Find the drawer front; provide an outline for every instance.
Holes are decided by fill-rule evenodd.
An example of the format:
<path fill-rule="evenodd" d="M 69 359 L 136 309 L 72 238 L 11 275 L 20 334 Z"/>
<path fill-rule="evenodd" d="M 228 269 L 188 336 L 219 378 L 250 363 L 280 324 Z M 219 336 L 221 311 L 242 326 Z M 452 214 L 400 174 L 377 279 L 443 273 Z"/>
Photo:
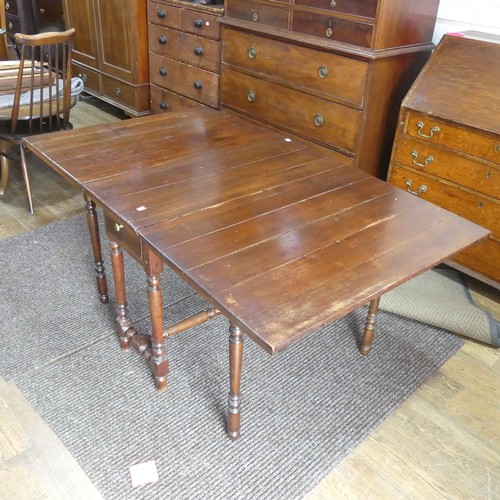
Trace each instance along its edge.
<path fill-rule="evenodd" d="M 492 163 L 482 164 L 472 159 L 454 154 L 451 150 L 434 145 L 429 142 L 421 140 L 415 140 L 408 137 L 400 137 L 395 141 L 393 161 L 416 170 L 437 176 L 486 195 L 500 199 L 500 166 Z"/>
<path fill-rule="evenodd" d="M 282 8 L 268 4 L 257 4 L 241 0 L 226 0 L 226 16 L 253 22 L 257 24 L 261 24 L 270 26 L 281 29 L 288 29 L 289 23 L 289 8 Z"/>
<path fill-rule="evenodd" d="M 467 267 L 497 282 L 500 282 L 500 242 L 489 237 L 488 239 L 469 248 L 453 257 L 452 261 Z"/>
<path fill-rule="evenodd" d="M 221 83 L 221 99 L 223 104 L 235 109 L 280 126 L 286 126 L 290 131 L 327 144 L 335 146 L 344 152 L 354 152 L 356 143 L 361 113 L 351 108 L 297 91 L 242 74 L 223 65 Z"/>
<path fill-rule="evenodd" d="M 5 3 L 5 10 L 6 14 L 11 14 L 9 15 L 17 16 L 18 15 L 18 11 L 17 0 L 6 0 Z"/>
<path fill-rule="evenodd" d="M 256 36 L 248 33 L 227 29 L 224 32 L 223 42 L 224 48 L 223 55 L 225 63 L 240 67 L 282 81 L 307 91 L 312 91 L 353 103 L 361 107 L 365 88 L 368 70 L 368 63 L 309 48 Z"/>
<path fill-rule="evenodd" d="M 149 34 L 149 48 L 152 52 L 197 66 L 210 71 L 218 73 L 220 68 L 220 44 L 218 41 L 204 38 L 178 31 L 160 27 L 158 26 L 150 25 Z"/>
<path fill-rule="evenodd" d="M 500 137 L 471 131 L 464 128 L 433 119 L 417 113 L 409 112 L 404 115 L 405 131 L 409 136 L 427 140 L 430 142 L 443 145 L 452 149 L 494 162 L 500 164 Z"/>
<path fill-rule="evenodd" d="M 500 236 L 500 203 L 480 195 L 474 195 L 455 186 L 444 183 L 432 178 L 405 168 L 395 164 L 392 169 L 390 183 L 435 204 L 477 224 L 489 230 L 495 235 Z"/>
<path fill-rule="evenodd" d="M 140 240 L 136 233 L 123 221 L 113 214 L 109 213 L 108 211 L 104 211 L 104 217 L 105 221 L 106 233 L 110 241 L 113 241 L 117 243 L 133 257 L 136 261 L 141 262 L 142 258 L 141 245 Z"/>
<path fill-rule="evenodd" d="M 302 11 L 295 9 L 293 15 L 292 31 L 303 33 L 323 38 L 343 42 L 363 47 L 370 48 L 373 32 L 373 25 L 342 20 L 334 17 Z"/>
<path fill-rule="evenodd" d="M 151 83 L 161 87 L 175 92 L 212 107 L 218 108 L 219 98 L 219 75 L 184 63 L 155 54 L 150 54 L 150 67 Z"/>
<path fill-rule="evenodd" d="M 154 114 L 177 111 L 191 107 L 198 107 L 203 105 L 161 88 L 154 85 L 150 85 L 151 107 L 151 113 Z"/>
<path fill-rule="evenodd" d="M 346 14 L 355 15 L 373 19 L 375 18 L 378 0 L 295 0 L 295 5 L 299 5 L 316 8 L 332 12 L 338 12 Z"/>
<path fill-rule="evenodd" d="M 136 103 L 136 87 L 132 86 L 104 75 L 102 77 L 103 86 L 102 93 L 117 102 L 125 105 L 134 108 Z"/>
<path fill-rule="evenodd" d="M 92 70 L 85 68 L 73 63 L 72 66 L 72 76 L 80 76 L 84 82 L 85 87 L 87 90 L 91 90 L 95 92 L 101 93 L 100 77 L 98 73 Z"/>
<path fill-rule="evenodd" d="M 155 1 L 148 1 L 148 19 L 149 23 L 155 24 L 166 27 L 177 28 L 179 29 L 181 26 L 181 10 L 180 8 L 154 2 Z"/>
<path fill-rule="evenodd" d="M 181 15 L 181 28 L 185 31 L 200 36 L 218 40 L 220 39 L 220 25 L 217 20 L 217 16 L 208 14 L 202 12 L 187 10 L 183 9 Z"/>

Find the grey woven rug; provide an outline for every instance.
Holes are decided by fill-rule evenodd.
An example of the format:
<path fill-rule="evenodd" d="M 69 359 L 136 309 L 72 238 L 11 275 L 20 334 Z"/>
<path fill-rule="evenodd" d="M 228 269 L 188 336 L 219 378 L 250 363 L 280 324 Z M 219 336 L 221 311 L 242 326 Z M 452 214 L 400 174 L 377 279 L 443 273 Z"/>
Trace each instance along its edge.
<path fill-rule="evenodd" d="M 270 357 L 249 340 L 244 351 L 243 382 L 242 437 L 233 444 L 225 436 L 224 426 L 228 385 L 227 324 L 222 317 L 170 339 L 167 346 L 171 369 L 167 393 L 156 395 L 146 363 L 134 352 L 122 353 L 113 332 L 113 310 L 97 302 L 85 220 L 78 218 L 0 242 L 0 254 L 6 258 L 1 276 L 0 375 L 16 384 L 81 465 L 106 499 L 290 499 L 301 498 L 463 344 L 461 340 L 446 331 L 384 312 L 380 314 L 376 344 L 369 358 L 362 357 L 357 350 L 366 310 L 358 311 L 300 342 L 276 357 Z M 166 315 L 173 320 L 199 308 L 204 302 L 169 272 L 162 279 L 168 304 Z M 127 259 L 129 302 L 142 330 L 148 327 L 143 271 Z M 159 473 L 158 483 L 132 488 L 129 466 L 154 459 Z"/>

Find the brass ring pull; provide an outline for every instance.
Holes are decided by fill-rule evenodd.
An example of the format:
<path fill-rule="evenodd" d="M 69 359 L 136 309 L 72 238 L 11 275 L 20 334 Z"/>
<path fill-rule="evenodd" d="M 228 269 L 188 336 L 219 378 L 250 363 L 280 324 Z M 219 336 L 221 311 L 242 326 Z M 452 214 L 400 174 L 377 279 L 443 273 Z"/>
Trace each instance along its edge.
<path fill-rule="evenodd" d="M 248 56 L 250 59 L 254 59 L 256 57 L 257 53 L 256 49 L 254 47 L 250 47 L 248 51 Z"/>
<path fill-rule="evenodd" d="M 424 184 L 419 186 L 418 191 L 414 191 L 410 189 L 412 185 L 412 182 L 409 178 L 405 183 L 407 187 L 407 192 L 414 195 L 419 195 L 426 192 L 428 188 Z"/>
<path fill-rule="evenodd" d="M 414 150 L 415 151 L 412 151 L 411 155 L 413 158 L 413 163 L 419 167 L 420 167 L 424 168 L 434 160 L 435 159 L 431 156 L 430 155 L 425 158 L 423 163 L 419 163 L 417 160 L 418 156 L 419 156 L 418 152 Z"/>
<path fill-rule="evenodd" d="M 257 12 L 254 12 L 252 15 L 252 19 L 254 22 L 258 22 L 259 18 L 259 16 Z"/>
<path fill-rule="evenodd" d="M 328 68 L 325 66 L 323 65 L 319 67 L 318 72 L 319 77 L 323 79 L 327 77 L 328 75 Z"/>
<path fill-rule="evenodd" d="M 115 221 L 113 228 L 114 226 L 114 228 L 116 232 L 120 232 L 120 230 L 124 227 L 123 225 L 116 222 Z"/>
<path fill-rule="evenodd" d="M 249 90 L 247 93 L 247 100 L 250 102 L 254 102 L 255 100 L 255 94 L 253 90 Z"/>
<path fill-rule="evenodd" d="M 314 115 L 314 125 L 318 127 L 324 124 L 324 119 L 322 115 L 321 114 L 318 114 Z"/>
<path fill-rule="evenodd" d="M 434 134 L 438 134 L 440 131 L 440 127 L 436 126 L 435 126 L 430 130 L 430 134 L 421 133 L 424 126 L 424 122 L 419 121 L 418 123 L 417 121 L 417 131 L 418 135 L 425 138 L 429 138 L 433 137 Z"/>

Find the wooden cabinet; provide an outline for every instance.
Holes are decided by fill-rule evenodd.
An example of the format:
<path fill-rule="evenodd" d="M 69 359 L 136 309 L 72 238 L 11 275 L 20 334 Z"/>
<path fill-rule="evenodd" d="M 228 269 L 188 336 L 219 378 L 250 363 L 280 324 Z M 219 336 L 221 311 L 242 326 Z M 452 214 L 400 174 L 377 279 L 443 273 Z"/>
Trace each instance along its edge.
<path fill-rule="evenodd" d="M 439 0 L 416 2 L 412 0 L 227 0 L 222 37 L 221 105 L 335 150 L 353 159 L 356 167 L 382 178 L 386 176 L 401 101 L 434 48 L 431 41 Z"/>
<path fill-rule="evenodd" d="M 389 182 L 418 196 L 443 207 L 490 230 L 492 234 L 489 239 L 455 256 L 450 264 L 497 287 L 500 283 L 500 126 L 497 114 L 500 104 L 500 44 L 464 38 L 445 36 L 409 92 L 403 102 L 388 175 Z"/>
<path fill-rule="evenodd" d="M 75 45 L 73 59 L 74 72 L 81 75 L 85 82 L 85 90 L 94 95 L 121 108 L 127 113 L 133 115 L 149 114 L 149 72 L 147 42 L 147 19 L 146 0 L 63 0 L 66 25 L 76 29 Z"/>
<path fill-rule="evenodd" d="M 205 105 L 215 108 L 219 108 L 220 38 L 220 26 L 217 19 L 223 12 L 222 6 L 212 5 L 202 5 L 196 2 L 185 2 L 174 0 L 149 0 L 148 6 L 151 96 L 151 113 L 159 113 L 200 105 Z"/>

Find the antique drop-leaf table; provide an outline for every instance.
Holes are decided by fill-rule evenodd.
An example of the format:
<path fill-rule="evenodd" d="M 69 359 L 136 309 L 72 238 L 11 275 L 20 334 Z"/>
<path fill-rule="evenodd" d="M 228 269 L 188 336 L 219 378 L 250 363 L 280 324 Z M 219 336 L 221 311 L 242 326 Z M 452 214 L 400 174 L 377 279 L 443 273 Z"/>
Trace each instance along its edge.
<path fill-rule="evenodd" d="M 108 301 L 95 207 L 102 206 L 110 247 L 118 307 L 116 325 L 123 350 L 131 346 L 148 359 L 159 391 L 166 388 L 168 369 L 166 338 L 223 313 L 230 322 L 230 384 L 227 432 L 235 440 L 240 433 L 240 382 L 244 333 L 271 354 L 277 353 L 306 335 L 365 304 L 371 303 L 360 350 L 367 355 L 372 342 L 379 298 L 384 293 L 487 236 L 489 231 L 356 169 L 343 156 L 225 112 L 197 108 L 182 112 L 162 114 L 26 139 L 26 146 L 60 174 L 81 186 L 85 199 L 101 300 Z M 213 306 L 167 329 L 163 325 L 160 275 L 165 264 L 174 270 Z M 141 263 L 146 272 L 152 325 L 151 336 L 135 332 L 126 306 L 122 248 Z"/>

